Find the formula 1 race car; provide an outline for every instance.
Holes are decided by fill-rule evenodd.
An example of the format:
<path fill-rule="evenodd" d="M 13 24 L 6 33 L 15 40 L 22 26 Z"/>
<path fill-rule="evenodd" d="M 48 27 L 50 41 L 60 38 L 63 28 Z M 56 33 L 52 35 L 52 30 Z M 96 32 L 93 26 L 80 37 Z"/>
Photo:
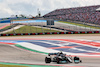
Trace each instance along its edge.
<path fill-rule="evenodd" d="M 45 57 L 45 63 L 56 62 L 58 63 L 56 64 L 63 63 L 74 63 L 72 62 L 77 63 L 81 63 L 82 62 L 79 57 L 75 56 L 76 57 L 72 58 L 71 55 L 67 55 L 62 53 L 63 52 L 60 52 L 56 53 L 49 53 L 47 57 Z"/>

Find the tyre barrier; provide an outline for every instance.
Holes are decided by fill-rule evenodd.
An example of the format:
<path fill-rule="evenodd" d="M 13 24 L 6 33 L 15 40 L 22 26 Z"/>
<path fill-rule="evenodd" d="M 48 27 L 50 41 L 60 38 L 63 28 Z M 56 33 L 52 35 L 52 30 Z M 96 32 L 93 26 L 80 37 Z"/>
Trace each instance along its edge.
<path fill-rule="evenodd" d="M 44 35 L 57 34 L 89 34 L 100 33 L 100 31 L 85 31 L 87 32 L 83 31 L 79 32 L 75 31 L 77 32 L 53 32 L 41 33 L 21 33 L 9 34 L 0 34 L 0 36 L 13 36 L 26 35 Z"/>

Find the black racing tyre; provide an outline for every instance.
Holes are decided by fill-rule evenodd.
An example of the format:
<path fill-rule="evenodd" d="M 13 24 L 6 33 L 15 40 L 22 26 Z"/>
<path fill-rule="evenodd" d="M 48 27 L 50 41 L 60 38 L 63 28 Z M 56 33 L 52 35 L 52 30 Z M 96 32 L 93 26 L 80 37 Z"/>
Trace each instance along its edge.
<path fill-rule="evenodd" d="M 74 63 L 76 64 L 80 63 L 80 59 L 80 58 L 75 56 L 74 59 Z M 75 62 L 75 61 L 79 61 L 79 62 Z"/>
<path fill-rule="evenodd" d="M 77 58 L 75 55 L 74 60 L 80 60 L 78 56 Z"/>
<path fill-rule="evenodd" d="M 57 64 L 61 63 L 60 62 L 60 58 L 57 58 Z"/>
<path fill-rule="evenodd" d="M 46 56 L 45 61 L 45 63 L 50 63 L 51 62 L 51 58 L 47 58 Z"/>

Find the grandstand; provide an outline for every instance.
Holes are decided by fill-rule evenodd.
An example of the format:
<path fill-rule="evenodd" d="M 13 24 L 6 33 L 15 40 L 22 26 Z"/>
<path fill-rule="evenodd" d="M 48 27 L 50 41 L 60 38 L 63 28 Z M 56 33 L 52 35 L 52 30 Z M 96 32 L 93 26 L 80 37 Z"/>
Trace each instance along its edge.
<path fill-rule="evenodd" d="M 81 7 L 71 8 L 61 9 L 57 9 L 43 16 L 45 18 L 49 19 L 62 20 L 66 20 L 64 21 L 68 20 L 75 21 L 79 21 L 89 23 L 96 24 L 100 24 L 100 5 L 94 5 L 96 6 L 91 6 Z"/>

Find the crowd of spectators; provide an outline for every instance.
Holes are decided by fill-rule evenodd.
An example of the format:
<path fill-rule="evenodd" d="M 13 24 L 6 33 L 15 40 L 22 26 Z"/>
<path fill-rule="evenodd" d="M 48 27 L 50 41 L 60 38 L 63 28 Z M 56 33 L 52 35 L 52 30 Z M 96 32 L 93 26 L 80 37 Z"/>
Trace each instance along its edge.
<path fill-rule="evenodd" d="M 68 20 L 79 21 L 83 22 L 92 23 L 100 24 L 100 11 L 96 9 L 99 9 L 100 7 L 100 5 L 96 5 L 98 6 L 92 6 L 80 7 L 74 8 L 62 9 L 58 9 L 51 12 L 45 15 L 44 14 L 44 18 L 47 18 L 61 20 Z"/>

